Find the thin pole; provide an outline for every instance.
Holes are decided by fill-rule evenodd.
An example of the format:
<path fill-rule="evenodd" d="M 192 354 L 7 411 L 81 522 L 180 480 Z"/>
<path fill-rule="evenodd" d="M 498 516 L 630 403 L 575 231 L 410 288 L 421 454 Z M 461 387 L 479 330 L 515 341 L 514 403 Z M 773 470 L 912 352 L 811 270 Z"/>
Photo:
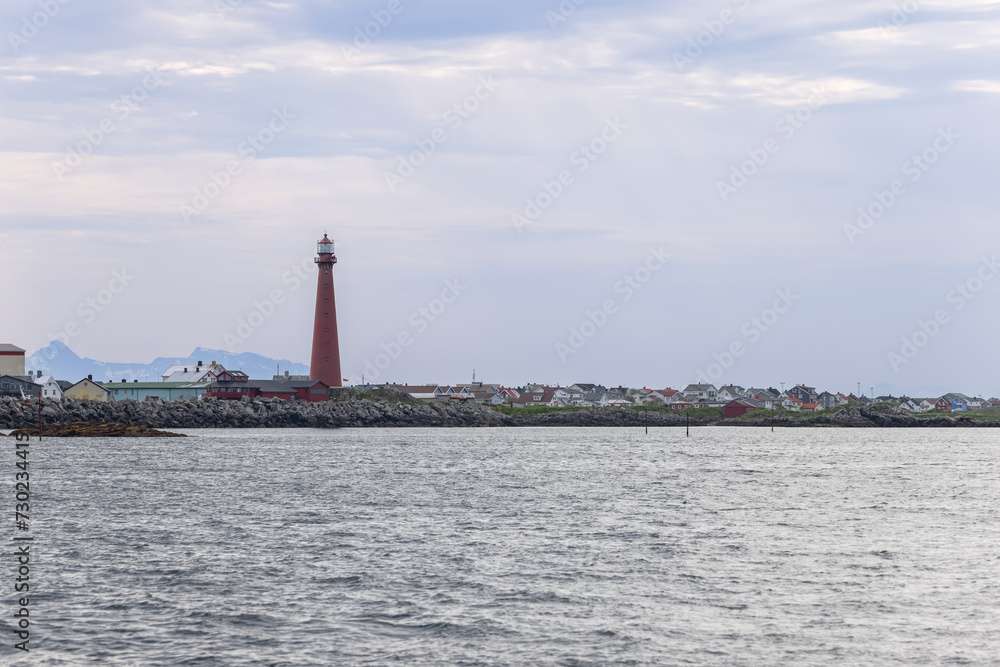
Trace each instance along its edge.
<path fill-rule="evenodd" d="M 42 418 L 41 389 L 39 389 L 38 398 L 38 435 L 39 441 L 41 441 L 42 431 Z"/>
<path fill-rule="evenodd" d="M 645 414 L 645 431 L 647 435 L 648 433 L 648 408 L 644 410 Z"/>
<path fill-rule="evenodd" d="M 690 415 L 689 411 L 686 411 L 686 437 L 690 437 Z"/>

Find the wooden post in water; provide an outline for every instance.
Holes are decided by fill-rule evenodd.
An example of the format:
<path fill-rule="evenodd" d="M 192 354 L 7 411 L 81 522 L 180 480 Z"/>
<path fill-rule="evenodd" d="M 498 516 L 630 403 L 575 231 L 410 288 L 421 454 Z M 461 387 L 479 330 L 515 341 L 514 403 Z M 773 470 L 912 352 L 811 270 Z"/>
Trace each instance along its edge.
<path fill-rule="evenodd" d="M 647 407 L 644 411 L 645 415 L 645 431 L 648 436 L 648 409 Z"/>
<path fill-rule="evenodd" d="M 42 435 L 42 403 L 41 405 L 42 390 L 40 386 L 38 396 L 38 437 L 40 442 Z"/>
<path fill-rule="evenodd" d="M 686 410 L 686 437 L 690 437 L 690 415 L 689 411 Z"/>

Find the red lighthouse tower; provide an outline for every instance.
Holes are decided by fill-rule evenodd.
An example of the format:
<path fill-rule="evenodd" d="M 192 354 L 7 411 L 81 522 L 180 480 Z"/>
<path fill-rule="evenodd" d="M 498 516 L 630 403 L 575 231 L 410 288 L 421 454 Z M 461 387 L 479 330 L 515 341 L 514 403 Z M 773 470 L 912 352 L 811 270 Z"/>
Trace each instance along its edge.
<path fill-rule="evenodd" d="M 342 387 L 342 382 L 334 289 L 334 273 L 333 268 L 337 261 L 333 243 L 326 234 L 318 243 L 318 255 L 314 260 L 319 267 L 310 371 L 310 380 L 320 380 L 331 387 Z"/>

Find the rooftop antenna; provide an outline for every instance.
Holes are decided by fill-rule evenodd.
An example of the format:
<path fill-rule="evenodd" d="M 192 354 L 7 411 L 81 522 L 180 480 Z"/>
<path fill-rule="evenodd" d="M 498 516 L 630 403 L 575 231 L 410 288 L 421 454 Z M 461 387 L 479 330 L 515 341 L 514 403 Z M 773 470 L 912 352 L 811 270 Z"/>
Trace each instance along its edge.
<path fill-rule="evenodd" d="M 476 374 L 475 369 L 473 369 L 472 378 L 472 383 L 475 384 L 476 382 Z"/>

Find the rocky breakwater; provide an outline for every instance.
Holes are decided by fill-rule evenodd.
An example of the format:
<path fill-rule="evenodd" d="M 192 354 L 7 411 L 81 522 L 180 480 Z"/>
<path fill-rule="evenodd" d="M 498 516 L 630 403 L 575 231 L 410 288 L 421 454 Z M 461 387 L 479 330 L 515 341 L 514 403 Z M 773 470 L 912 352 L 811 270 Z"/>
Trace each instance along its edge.
<path fill-rule="evenodd" d="M 313 403 L 262 398 L 233 401 L 216 399 L 164 401 L 156 399 L 139 402 L 132 400 L 100 402 L 81 400 L 42 400 L 42 414 L 44 426 L 66 426 L 77 423 L 112 424 L 151 428 L 384 427 L 497 427 L 501 426 L 592 427 L 644 427 L 647 417 L 643 410 L 611 407 L 560 410 L 536 414 L 509 416 L 484 405 L 451 401 L 419 402 L 395 391 L 360 392 L 342 389 L 329 402 Z M 782 427 L 963 427 L 1000 426 L 1000 421 L 981 421 L 964 416 L 919 418 L 895 406 L 879 405 L 870 407 L 851 406 L 829 415 L 804 416 L 774 415 L 774 425 Z M 0 429 L 37 428 L 38 404 L 3 397 L 0 401 Z M 769 412 L 758 411 L 747 419 L 700 418 L 695 409 L 690 419 L 690 426 L 769 426 L 773 417 Z M 649 410 L 648 425 L 654 427 L 683 427 L 688 418 L 679 411 Z"/>
<path fill-rule="evenodd" d="M 42 419 L 44 425 L 67 425 L 80 422 L 114 423 L 152 428 L 218 428 L 307 427 L 327 428 L 348 427 L 483 427 L 511 425 L 511 418 L 480 405 L 457 405 L 451 402 L 425 404 L 402 400 L 397 397 L 365 397 L 348 392 L 331 401 L 317 403 L 261 398 L 233 401 L 216 399 L 163 401 L 157 399 L 142 401 L 127 400 L 102 402 L 64 399 L 42 401 Z M 5 398 L 0 400 L 0 429 L 34 428 L 37 424 L 38 403 Z"/>
<path fill-rule="evenodd" d="M 927 418 L 919 418 L 908 411 L 893 405 L 882 404 L 871 406 L 847 406 L 833 414 L 801 418 L 791 417 L 786 413 L 773 417 L 774 425 L 780 427 L 850 427 L 858 428 L 870 427 L 901 427 L 905 428 L 926 427 L 983 427 L 1000 426 L 1000 422 L 978 420 L 965 416 L 949 417 L 944 415 Z M 749 419 L 739 419 L 723 420 L 718 424 L 729 426 L 769 426 L 772 422 L 772 417 L 769 412 L 759 411 Z"/>

